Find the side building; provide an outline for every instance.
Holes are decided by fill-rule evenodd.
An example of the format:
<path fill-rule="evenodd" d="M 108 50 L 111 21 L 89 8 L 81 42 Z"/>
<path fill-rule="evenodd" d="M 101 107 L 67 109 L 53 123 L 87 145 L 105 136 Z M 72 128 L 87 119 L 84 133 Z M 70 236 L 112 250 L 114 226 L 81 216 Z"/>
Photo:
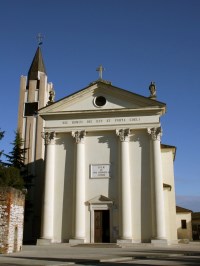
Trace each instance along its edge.
<path fill-rule="evenodd" d="M 181 242 L 185 241 L 186 242 L 191 241 L 193 240 L 192 235 L 192 211 L 188 209 L 178 206 L 176 206 L 176 214 L 177 212 L 176 219 L 177 228 L 178 240 Z"/>

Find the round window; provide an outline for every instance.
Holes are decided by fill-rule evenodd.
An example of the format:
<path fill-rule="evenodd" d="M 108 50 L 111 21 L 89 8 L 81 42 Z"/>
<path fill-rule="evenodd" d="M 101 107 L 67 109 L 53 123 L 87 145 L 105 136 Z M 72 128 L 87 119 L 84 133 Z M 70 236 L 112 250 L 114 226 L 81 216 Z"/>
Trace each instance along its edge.
<path fill-rule="evenodd" d="M 105 105 L 106 103 L 106 98 L 102 96 L 99 96 L 95 98 L 94 102 L 96 106 L 101 107 Z"/>

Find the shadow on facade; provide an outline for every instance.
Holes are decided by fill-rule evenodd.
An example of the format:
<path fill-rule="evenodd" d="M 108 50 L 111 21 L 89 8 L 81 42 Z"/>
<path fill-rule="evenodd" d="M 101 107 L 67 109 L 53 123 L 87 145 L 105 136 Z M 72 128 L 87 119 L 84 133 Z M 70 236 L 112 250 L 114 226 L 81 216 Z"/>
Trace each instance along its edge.
<path fill-rule="evenodd" d="M 26 244 L 36 244 L 37 239 L 40 237 L 41 223 L 41 218 L 43 197 L 44 181 L 44 160 L 41 159 L 34 162 L 35 163 L 30 163 L 26 165 L 26 170 L 24 175 L 25 187 L 27 191 L 25 202 L 24 228 L 23 243 Z"/>
<path fill-rule="evenodd" d="M 72 235 L 72 231 L 69 229 L 73 227 L 72 221 L 73 221 L 72 217 L 74 217 L 73 209 L 74 203 L 73 199 L 74 191 L 74 182 L 75 178 L 74 173 L 74 164 L 70 162 L 72 162 L 72 158 L 74 158 L 73 160 L 75 163 L 75 148 L 74 150 L 75 143 L 71 142 L 70 140 L 66 139 L 66 141 L 58 144 L 63 145 L 64 145 L 65 154 L 66 154 L 65 162 L 63 190 L 62 208 L 61 237 L 61 242 L 67 242 L 73 237 Z"/>
<path fill-rule="evenodd" d="M 131 137 L 131 141 L 132 141 L 139 144 L 139 148 L 141 149 L 141 158 L 140 163 L 142 164 L 138 166 L 141 171 L 141 172 L 139 176 L 134 176 L 134 178 L 138 180 L 140 183 L 141 190 L 140 195 L 140 199 L 138 202 L 138 206 L 134 205 L 135 203 L 133 202 L 132 210 L 133 210 L 133 217 L 138 214 L 134 211 L 135 210 L 140 210 L 140 217 L 136 217 L 135 220 L 139 218 L 141 225 L 140 232 L 141 242 L 150 242 L 152 235 L 152 212 L 151 191 L 152 187 L 151 184 L 151 180 L 150 155 L 149 157 L 150 149 L 150 145 L 148 140 L 148 136 L 145 134 L 141 134 L 140 130 L 140 134 L 136 133 Z M 133 156 L 132 160 L 134 160 L 134 155 L 135 153 L 133 151 Z M 134 187 L 134 183 L 132 179 L 132 184 Z M 134 233 L 134 229 L 133 227 L 133 231 Z"/>
<path fill-rule="evenodd" d="M 111 223 L 110 232 L 110 240 L 111 242 L 111 238 L 115 243 L 119 236 L 119 225 L 116 218 L 117 217 L 119 216 L 119 196 L 118 198 L 119 192 L 119 174 L 118 176 L 119 171 L 119 167 L 118 162 L 120 158 L 118 158 L 119 152 L 119 146 L 120 144 L 117 136 L 113 131 L 109 133 L 111 134 L 106 134 L 98 138 L 99 143 L 106 143 L 109 150 L 109 158 L 108 162 L 110 163 L 111 171 L 111 175 L 109 179 L 108 190 L 108 198 L 109 198 L 114 201 L 112 202 L 115 204 L 111 207 L 110 212 L 110 218 Z"/>

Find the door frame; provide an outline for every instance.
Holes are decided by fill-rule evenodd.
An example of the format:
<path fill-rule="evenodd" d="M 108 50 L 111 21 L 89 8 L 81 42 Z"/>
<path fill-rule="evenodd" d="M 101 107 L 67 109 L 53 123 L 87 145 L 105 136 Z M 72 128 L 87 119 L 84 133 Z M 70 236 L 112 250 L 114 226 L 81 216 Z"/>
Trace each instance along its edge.
<path fill-rule="evenodd" d="M 111 227 L 112 223 L 112 219 L 111 208 L 110 203 L 105 203 L 103 204 L 90 204 L 90 243 L 95 243 L 95 220 L 94 222 L 95 218 L 94 211 L 97 210 L 109 210 L 110 230 L 110 242 L 112 242 L 112 225 Z"/>

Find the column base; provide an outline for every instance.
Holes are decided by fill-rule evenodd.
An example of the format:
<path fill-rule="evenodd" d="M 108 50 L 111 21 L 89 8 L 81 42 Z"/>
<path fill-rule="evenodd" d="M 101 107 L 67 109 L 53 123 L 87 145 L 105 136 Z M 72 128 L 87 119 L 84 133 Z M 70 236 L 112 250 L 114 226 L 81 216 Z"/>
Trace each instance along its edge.
<path fill-rule="evenodd" d="M 43 245 L 49 245 L 53 242 L 52 241 L 51 239 L 47 239 L 41 238 L 42 239 L 37 239 L 37 241 L 36 245 L 40 246 Z"/>
<path fill-rule="evenodd" d="M 151 244 L 160 245 L 160 244 L 163 245 L 161 244 L 167 245 L 168 243 L 167 239 L 152 239 L 151 242 Z"/>
<path fill-rule="evenodd" d="M 77 244 L 81 244 L 85 243 L 85 239 L 69 239 L 69 244 L 76 245 Z"/>

